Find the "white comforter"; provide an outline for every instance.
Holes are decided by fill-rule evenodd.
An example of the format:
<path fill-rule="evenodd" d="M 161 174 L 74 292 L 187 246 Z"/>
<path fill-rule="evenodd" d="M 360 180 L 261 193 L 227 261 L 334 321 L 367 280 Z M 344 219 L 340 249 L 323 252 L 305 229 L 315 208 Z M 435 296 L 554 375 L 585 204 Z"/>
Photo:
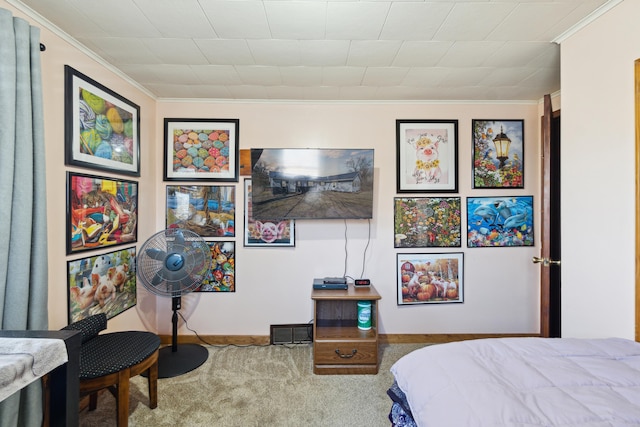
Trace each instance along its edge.
<path fill-rule="evenodd" d="M 619 338 L 587 339 L 502 338 L 474 340 L 429 346 L 415 351 L 403 357 L 392 366 L 391 370 L 399 386 L 406 395 L 415 420 L 419 426 L 439 427 L 488 426 L 640 426 L 640 343 Z"/>

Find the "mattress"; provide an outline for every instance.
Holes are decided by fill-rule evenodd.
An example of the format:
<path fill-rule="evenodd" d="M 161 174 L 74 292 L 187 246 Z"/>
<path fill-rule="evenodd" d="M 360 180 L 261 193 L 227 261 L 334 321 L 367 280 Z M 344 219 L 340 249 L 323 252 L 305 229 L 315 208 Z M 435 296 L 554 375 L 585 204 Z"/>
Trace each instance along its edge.
<path fill-rule="evenodd" d="M 397 361 L 391 368 L 397 386 L 406 399 L 412 420 L 419 426 L 617 426 L 640 425 L 640 343 L 620 338 L 590 339 L 555 338 L 502 338 L 473 340 L 428 346 L 408 354 Z"/>

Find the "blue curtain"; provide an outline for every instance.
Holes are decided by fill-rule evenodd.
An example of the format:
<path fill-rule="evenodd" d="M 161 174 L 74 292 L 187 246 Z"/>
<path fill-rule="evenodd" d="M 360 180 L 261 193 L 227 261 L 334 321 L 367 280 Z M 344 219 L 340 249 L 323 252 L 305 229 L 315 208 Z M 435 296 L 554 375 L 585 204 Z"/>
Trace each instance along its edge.
<path fill-rule="evenodd" d="M 0 330 L 48 330 L 48 315 L 47 308 L 48 290 L 45 170 L 45 157 L 40 52 L 40 31 L 21 18 L 13 17 L 10 11 L 0 8 Z M 22 391 L 11 396 L 0 403 L 0 426 L 40 426 L 42 421 L 42 395 L 40 382 L 36 381 Z"/>

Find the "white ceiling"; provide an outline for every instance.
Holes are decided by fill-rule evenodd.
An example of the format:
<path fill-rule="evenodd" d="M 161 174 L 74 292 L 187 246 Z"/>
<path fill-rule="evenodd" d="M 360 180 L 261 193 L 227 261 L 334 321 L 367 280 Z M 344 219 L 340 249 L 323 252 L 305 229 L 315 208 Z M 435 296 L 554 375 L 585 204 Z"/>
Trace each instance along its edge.
<path fill-rule="evenodd" d="M 589 17 L 607 10 L 620 0 L 361 0 L 102 0 L 8 0 L 14 5 L 66 37 L 65 33 L 127 76 L 157 98 L 189 98 L 259 100 L 493 100 L 537 100 L 560 89 L 560 47 L 554 41 Z"/>

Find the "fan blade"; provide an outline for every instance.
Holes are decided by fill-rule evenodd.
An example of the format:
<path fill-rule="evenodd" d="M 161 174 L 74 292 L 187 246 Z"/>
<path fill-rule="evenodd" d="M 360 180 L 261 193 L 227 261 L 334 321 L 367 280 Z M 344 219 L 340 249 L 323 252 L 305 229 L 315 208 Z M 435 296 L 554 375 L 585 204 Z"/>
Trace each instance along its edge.
<path fill-rule="evenodd" d="M 174 241 L 172 245 L 172 249 L 175 245 L 175 247 L 183 247 L 185 242 L 184 234 L 183 234 L 182 230 L 178 229 L 177 229 L 174 235 Z"/>
<path fill-rule="evenodd" d="M 161 271 L 158 271 L 154 276 L 151 281 L 151 283 L 153 286 L 157 286 L 165 280 L 161 274 L 160 275 Z"/>
<path fill-rule="evenodd" d="M 150 258 L 161 261 L 165 259 L 166 255 L 166 252 L 160 249 L 154 248 L 147 248 L 145 252 Z"/>

